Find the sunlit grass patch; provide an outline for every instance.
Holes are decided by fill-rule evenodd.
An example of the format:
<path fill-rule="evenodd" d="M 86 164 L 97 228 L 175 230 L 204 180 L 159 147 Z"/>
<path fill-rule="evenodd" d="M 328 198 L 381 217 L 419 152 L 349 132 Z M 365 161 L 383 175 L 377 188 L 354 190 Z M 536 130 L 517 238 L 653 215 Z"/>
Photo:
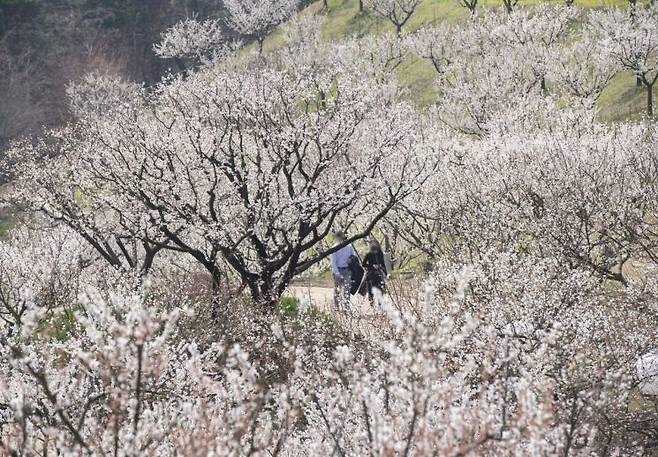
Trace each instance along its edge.
<path fill-rule="evenodd" d="M 619 121 L 631 119 L 636 119 L 642 116 L 646 109 L 646 88 L 643 86 L 637 86 L 635 78 L 630 72 L 624 72 L 617 75 L 611 80 L 606 88 L 601 95 L 597 104 L 600 110 L 599 115 L 600 119 L 604 121 Z"/>

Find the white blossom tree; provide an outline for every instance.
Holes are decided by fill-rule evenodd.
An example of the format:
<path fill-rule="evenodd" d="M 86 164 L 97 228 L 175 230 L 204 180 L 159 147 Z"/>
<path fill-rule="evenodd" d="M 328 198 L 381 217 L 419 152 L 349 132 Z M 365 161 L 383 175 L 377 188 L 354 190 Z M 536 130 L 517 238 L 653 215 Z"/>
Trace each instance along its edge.
<path fill-rule="evenodd" d="M 262 53 L 264 41 L 269 34 L 279 25 L 286 20 L 291 17 L 296 10 L 298 5 L 298 0 L 225 0 L 224 4 L 228 12 L 228 23 L 231 28 L 239 34 L 248 38 L 252 38 L 257 42 L 259 53 Z"/>
<path fill-rule="evenodd" d="M 432 64 L 438 73 L 438 88 L 441 95 L 438 105 L 438 110 L 443 121 L 461 132 L 480 135 L 486 132 L 486 124 L 496 117 L 498 112 L 518 104 L 521 109 L 526 105 L 530 111 L 535 103 L 542 103 L 534 97 L 549 94 L 547 79 L 552 76 L 553 64 L 569 37 L 569 28 L 578 13 L 574 8 L 539 6 L 531 11 L 521 10 L 509 14 L 492 11 L 480 19 L 475 19 L 460 28 L 441 25 L 424 28 L 406 38 L 406 45 L 420 57 Z"/>
<path fill-rule="evenodd" d="M 0 241 L 0 321 L 4 322 L 0 327 L 10 334 L 19 331 L 23 322 L 36 312 L 43 314 L 64 307 L 73 305 L 84 280 L 83 271 L 90 266 L 94 259 L 93 251 L 87 248 L 72 230 L 61 228 L 33 230 L 24 228 L 13 231 L 6 240 Z M 9 336 L 0 331 L 0 338 Z"/>
<path fill-rule="evenodd" d="M 562 52 L 561 46 L 567 41 L 570 28 L 577 16 L 579 10 L 570 7 L 542 4 L 531 10 L 522 9 L 510 14 L 490 13 L 485 17 L 482 26 L 483 40 L 493 40 L 494 50 L 502 56 L 517 55 L 522 56 L 519 60 L 527 74 L 527 78 L 535 81 L 541 85 L 542 90 L 546 91 L 546 79 L 551 62 L 555 61 Z"/>
<path fill-rule="evenodd" d="M 609 52 L 619 63 L 622 67 L 633 73 L 646 89 L 646 112 L 648 116 L 653 116 L 653 88 L 658 78 L 658 11 L 655 6 L 644 9 L 635 9 L 634 15 L 628 15 L 617 9 L 613 9 L 591 13 L 590 20 L 606 37 L 605 44 Z"/>
<path fill-rule="evenodd" d="M 154 46 L 154 50 L 158 56 L 165 58 L 189 58 L 201 60 L 213 59 L 218 56 L 225 44 L 226 39 L 222 31 L 221 24 L 218 20 L 209 19 L 204 21 L 199 21 L 195 19 L 187 19 L 172 27 L 163 33 L 161 42 Z"/>
<path fill-rule="evenodd" d="M 420 0 L 366 0 L 366 6 L 374 11 L 381 16 L 389 20 L 395 27 L 397 35 L 401 35 L 403 27 L 408 21 L 420 3 Z"/>
<path fill-rule="evenodd" d="M 453 27 L 445 24 L 440 24 L 435 26 L 426 26 L 413 33 L 405 37 L 405 44 L 409 49 L 423 59 L 431 63 L 434 68 L 440 76 L 445 75 L 448 70 L 450 65 L 459 54 L 462 48 L 465 44 L 459 39 L 465 35 L 457 27 Z"/>
<path fill-rule="evenodd" d="M 507 115 L 500 114 L 486 126 L 486 135 L 473 143 L 467 138 L 455 139 L 448 161 L 437 178 L 428 183 L 421 193 L 404 206 L 409 209 L 408 229 L 403 231 L 412 242 L 411 230 L 420 230 L 419 246 L 440 247 L 444 244 L 435 239 L 433 230 L 440 227 L 442 236 L 453 240 L 452 248 L 460 244 L 474 255 L 483 250 L 515 245 L 524 250 L 562 259 L 570 265 L 588 268 L 605 278 L 627 284 L 623 265 L 634 257 L 653 263 L 654 231 L 651 214 L 655 211 L 656 163 L 649 145 L 655 133 L 641 126 L 626 126 L 606 128 L 595 123 L 593 113 L 563 112 L 555 105 L 547 110 L 548 99 L 541 98 L 533 109 L 515 108 Z"/>
<path fill-rule="evenodd" d="M 332 94 L 321 100 L 316 79 L 308 77 L 319 69 L 301 66 L 294 72 L 273 69 L 247 74 L 218 65 L 190 78 L 168 81 L 151 94 L 132 93 L 132 102 L 102 113 L 93 103 L 81 114 L 78 140 L 69 139 L 42 170 L 29 169 L 25 178 L 38 187 L 28 187 L 23 195 L 39 195 L 39 208 L 46 208 L 57 217 L 65 217 L 73 227 L 82 224 L 85 205 L 93 207 L 94 218 L 114 219 L 140 242 L 148 263 L 159 249 L 171 249 L 194 256 L 220 283 L 219 259 L 225 260 L 251 292 L 254 300 L 270 309 L 295 275 L 327 257 L 336 248 L 322 247 L 327 235 L 338 226 L 352 233 L 346 243 L 367 236 L 388 211 L 419 187 L 435 162 L 430 148 L 425 154 L 412 108 L 395 100 L 396 92 L 390 84 L 357 74 L 331 73 Z M 112 81 L 98 80 L 79 90 L 87 94 L 112 92 Z M 54 191 L 62 180 L 52 176 L 65 167 L 68 189 Z M 79 166 L 66 168 L 71 160 Z M 85 235 L 86 225 L 77 228 Z"/>
<path fill-rule="evenodd" d="M 612 56 L 609 48 L 602 44 L 599 36 L 591 31 L 586 30 L 578 40 L 564 48 L 555 60 L 553 68 L 549 70 L 549 78 L 556 82 L 572 99 L 578 100 L 592 106 L 599 97 L 610 81 L 619 71 L 619 64 Z"/>

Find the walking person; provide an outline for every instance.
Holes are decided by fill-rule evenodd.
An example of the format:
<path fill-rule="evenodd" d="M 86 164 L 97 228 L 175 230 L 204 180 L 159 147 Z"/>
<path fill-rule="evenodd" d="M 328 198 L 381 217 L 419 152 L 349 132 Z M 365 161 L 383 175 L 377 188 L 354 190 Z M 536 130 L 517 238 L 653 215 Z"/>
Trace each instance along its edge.
<path fill-rule="evenodd" d="M 372 239 L 369 243 L 369 251 L 365 256 L 363 262 L 363 266 L 365 270 L 365 284 L 367 288 L 368 297 L 371 303 L 374 303 L 375 294 L 374 290 L 377 289 L 380 293 L 385 293 L 385 278 L 387 277 L 388 273 L 384 256 L 380 244 L 376 239 Z"/>
<path fill-rule="evenodd" d="M 352 270 L 350 267 L 350 260 L 354 253 L 351 244 L 348 244 L 330 255 L 331 266 L 334 282 L 334 299 L 337 309 L 348 309 L 350 300 L 350 291 L 352 287 Z M 334 246 L 338 246 L 346 241 L 345 235 L 342 231 L 334 232 Z"/>

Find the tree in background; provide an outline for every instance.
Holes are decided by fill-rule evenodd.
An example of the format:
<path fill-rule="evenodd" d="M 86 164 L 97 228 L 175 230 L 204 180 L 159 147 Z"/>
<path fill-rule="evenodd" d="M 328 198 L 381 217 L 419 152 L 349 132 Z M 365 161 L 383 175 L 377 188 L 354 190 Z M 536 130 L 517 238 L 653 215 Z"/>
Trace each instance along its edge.
<path fill-rule="evenodd" d="M 202 21 L 188 18 L 162 33 L 161 43 L 154 45 L 154 52 L 161 58 L 175 59 L 181 68 L 187 68 L 190 64 L 195 65 L 203 64 L 223 56 L 229 48 L 219 20 L 209 19 Z"/>
<path fill-rule="evenodd" d="M 0 36 L 4 35 L 15 23 L 24 23 L 29 21 L 29 19 L 37 15 L 42 5 L 40 0 L 0 0 Z"/>
<path fill-rule="evenodd" d="M 573 99 L 590 106 L 594 105 L 610 81 L 619 72 L 619 63 L 611 54 L 611 50 L 602 41 L 600 35 L 590 28 L 584 30 L 581 36 L 575 42 L 567 44 L 563 50 L 558 53 L 553 65 L 549 72 L 549 78 L 557 83 L 561 89 Z"/>
<path fill-rule="evenodd" d="M 299 0 L 225 0 L 224 3 L 229 15 L 228 18 L 228 24 L 234 31 L 241 35 L 255 39 L 258 44 L 259 53 L 262 53 L 264 40 L 271 33 L 273 29 L 291 16 L 296 10 L 299 4 Z"/>
<path fill-rule="evenodd" d="M 519 2 L 519 0 L 503 0 L 503 5 L 507 13 L 512 13 Z"/>
<path fill-rule="evenodd" d="M 367 6 L 381 16 L 387 19 L 395 26 L 397 35 L 401 35 L 403 26 L 404 26 L 413 14 L 415 10 L 420 3 L 420 0 L 368 0 L 366 3 Z"/>
<path fill-rule="evenodd" d="M 11 51 L 6 38 L 0 42 L 0 91 L 3 95 L 3 102 L 0 106 L 0 149 L 12 139 L 39 131 L 41 125 L 48 122 L 48 112 L 40 105 L 40 101 L 49 86 L 50 81 L 46 78 L 40 65 L 35 56 L 25 53 L 16 55 Z"/>
<path fill-rule="evenodd" d="M 478 0 L 459 0 L 459 5 L 467 9 L 470 13 L 470 17 L 475 17 L 477 13 L 477 8 Z"/>
<path fill-rule="evenodd" d="M 486 15 L 482 22 L 482 39 L 491 41 L 491 47 L 489 53 L 498 54 L 502 59 L 506 55 L 512 55 L 523 56 L 519 63 L 524 67 L 520 70 L 521 76 L 531 84 L 538 84 L 543 92 L 547 92 L 546 80 L 551 63 L 557 59 L 562 50 L 562 46 L 569 37 L 570 27 L 574 22 L 578 13 L 575 8 L 569 8 L 559 5 L 541 4 L 531 10 L 524 10 L 518 11 L 511 15 L 499 14 L 492 12 Z"/>
<path fill-rule="evenodd" d="M 432 64 L 437 73 L 440 77 L 444 75 L 459 52 L 460 47 L 466 44 L 458 41 L 463 35 L 456 28 L 443 24 L 438 25 L 426 26 L 411 34 L 405 37 L 405 44 L 409 49 L 423 59 Z"/>
<path fill-rule="evenodd" d="M 632 72 L 646 88 L 646 112 L 648 116 L 653 116 L 654 112 L 653 99 L 653 88 L 658 78 L 658 11 L 654 6 L 644 9 L 634 8 L 634 14 L 630 16 L 617 9 L 591 13 L 590 20 L 606 38 L 605 42 L 611 55 L 617 60 L 622 67 Z"/>
<path fill-rule="evenodd" d="M 2 0 L 0 4 L 0 59 L 3 63 L 0 76 L 0 91 L 7 102 L 0 105 L 0 148 L 4 149 L 10 140 L 39 133 L 43 126 L 50 127 L 60 125 L 70 118 L 66 98 L 66 87 L 69 82 L 78 80 L 90 72 L 119 75 L 148 84 L 154 84 L 172 67 L 177 70 L 185 70 L 185 61 L 158 58 L 153 51 L 153 43 L 159 41 L 162 32 L 182 19 L 195 16 L 201 21 L 209 19 L 217 20 L 228 40 L 234 39 L 234 33 L 223 24 L 225 12 L 220 2 L 213 0 L 188 0 L 173 2 L 166 0 L 65 0 L 54 2 L 35 0 Z"/>

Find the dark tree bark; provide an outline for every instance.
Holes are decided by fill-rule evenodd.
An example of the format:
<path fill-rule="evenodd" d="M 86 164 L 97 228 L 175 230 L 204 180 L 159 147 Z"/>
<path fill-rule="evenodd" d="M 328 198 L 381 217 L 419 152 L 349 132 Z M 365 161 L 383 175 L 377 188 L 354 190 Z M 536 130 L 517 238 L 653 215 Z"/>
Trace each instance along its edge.
<path fill-rule="evenodd" d="M 653 84 L 645 86 L 647 87 L 647 112 L 648 116 L 653 116 Z"/>
<path fill-rule="evenodd" d="M 645 73 L 639 76 L 642 83 L 646 88 L 646 112 L 649 117 L 652 117 L 654 113 L 653 104 L 653 87 L 658 79 L 658 72 L 653 78 L 649 79 Z"/>
<path fill-rule="evenodd" d="M 503 0 L 503 5 L 507 13 L 512 13 L 514 8 L 515 8 L 518 3 L 519 0 Z"/>
<path fill-rule="evenodd" d="M 471 17 L 473 17 L 476 15 L 476 11 L 478 0 L 460 0 L 461 5 L 469 10 Z"/>
<path fill-rule="evenodd" d="M 629 15 L 632 21 L 634 22 L 636 17 L 637 5 L 637 0 L 629 0 Z M 639 87 L 643 85 L 642 79 L 639 75 L 636 78 L 636 86 Z"/>

